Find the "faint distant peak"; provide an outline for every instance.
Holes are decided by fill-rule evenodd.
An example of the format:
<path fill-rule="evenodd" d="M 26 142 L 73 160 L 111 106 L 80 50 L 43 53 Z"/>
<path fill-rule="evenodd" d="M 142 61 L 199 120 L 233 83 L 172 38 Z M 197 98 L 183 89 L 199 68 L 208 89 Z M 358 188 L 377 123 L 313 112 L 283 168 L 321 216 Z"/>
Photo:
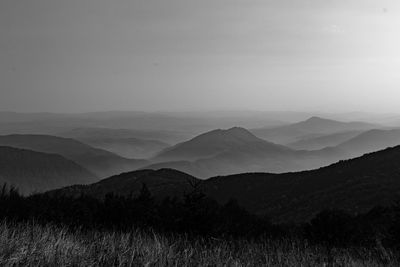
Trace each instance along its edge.
<path fill-rule="evenodd" d="M 233 127 L 231 128 L 230 128 L 224 131 L 227 133 L 232 134 L 239 134 L 254 135 L 251 132 L 246 129 L 242 127 Z"/>
<path fill-rule="evenodd" d="M 193 139 L 206 138 L 228 138 L 245 139 L 249 140 L 250 139 L 259 139 L 249 131 L 247 129 L 240 127 L 231 127 L 233 128 L 225 129 L 218 129 L 207 132 L 196 137 Z"/>
<path fill-rule="evenodd" d="M 313 116 L 308 119 L 303 122 L 309 123 L 324 122 L 330 121 L 331 122 L 335 120 L 332 120 L 316 116 Z"/>

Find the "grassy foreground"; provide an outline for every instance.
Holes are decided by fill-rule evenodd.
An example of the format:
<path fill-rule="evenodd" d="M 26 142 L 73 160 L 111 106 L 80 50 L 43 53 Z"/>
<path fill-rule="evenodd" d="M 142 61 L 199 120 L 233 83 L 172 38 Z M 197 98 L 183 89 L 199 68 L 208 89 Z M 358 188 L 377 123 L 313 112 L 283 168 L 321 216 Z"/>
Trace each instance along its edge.
<path fill-rule="evenodd" d="M 0 266 L 161 266 L 399 266 L 399 263 L 391 252 L 382 248 L 372 249 L 337 249 L 329 250 L 320 246 L 307 245 L 306 242 L 280 241 L 271 241 L 267 240 L 261 242 L 241 240 L 227 241 L 201 238 L 192 240 L 182 235 L 172 236 L 145 233 L 141 231 L 134 231 L 127 233 L 92 231 L 85 231 L 69 232 L 67 229 L 50 225 L 42 226 L 32 223 L 23 223 L 17 224 L 2 222 L 0 226 Z"/>

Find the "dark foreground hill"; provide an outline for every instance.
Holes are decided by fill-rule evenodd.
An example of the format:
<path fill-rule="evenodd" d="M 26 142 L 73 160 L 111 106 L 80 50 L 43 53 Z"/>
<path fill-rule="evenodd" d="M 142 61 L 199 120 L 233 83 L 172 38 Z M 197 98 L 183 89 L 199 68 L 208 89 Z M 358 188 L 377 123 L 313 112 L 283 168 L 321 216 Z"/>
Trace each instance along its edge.
<path fill-rule="evenodd" d="M 77 184 L 86 184 L 95 182 L 98 178 L 93 174 L 77 164 L 58 155 L 37 152 L 21 149 L 0 146 L 0 184 L 6 183 L 17 187 L 21 193 L 27 194 L 35 192 L 40 192 L 70 185 Z"/>
<path fill-rule="evenodd" d="M 141 160 L 127 159 L 104 150 L 95 148 L 70 138 L 64 138 L 47 135 L 8 135 L 4 136 L 0 136 L 0 145 L 31 150 L 39 152 L 58 154 L 79 164 L 100 177 L 106 177 L 115 174 L 136 169 L 145 165 L 147 161 Z"/>
<path fill-rule="evenodd" d="M 201 181 L 185 173 L 171 169 L 161 169 L 159 170 L 141 170 L 124 173 L 107 178 L 90 185 L 76 185 L 52 191 L 51 194 L 63 195 L 79 197 L 81 194 L 101 199 L 107 194 L 112 193 L 116 195 L 129 196 L 137 195 L 145 183 L 152 193 L 159 199 L 168 196 L 183 196 L 184 192 L 188 192 L 193 188 L 191 187 Z"/>
<path fill-rule="evenodd" d="M 341 209 L 353 214 L 366 211 L 378 205 L 388 205 L 398 198 L 400 191 L 400 146 L 369 154 L 353 159 L 339 162 L 330 166 L 310 171 L 288 173 L 282 174 L 254 173 L 241 174 L 211 178 L 200 183 L 205 194 L 215 199 L 220 203 L 226 203 L 230 198 L 234 198 L 249 211 L 259 214 L 267 214 L 277 221 L 300 221 L 309 220 L 317 213 L 325 209 Z M 144 170 L 140 173 L 136 172 L 113 177 L 93 185 L 67 188 L 58 192 L 71 194 L 71 192 L 86 193 L 93 195 L 103 195 L 107 192 L 111 192 L 125 194 L 138 192 L 140 183 L 149 183 L 149 189 L 156 195 L 180 195 L 191 185 L 187 182 L 188 177 L 198 182 L 189 176 L 170 170 L 164 170 L 154 171 Z"/>
<path fill-rule="evenodd" d="M 377 205 L 388 205 L 400 197 L 400 146 L 354 158 L 353 159 L 339 162 L 330 166 L 314 170 L 294 173 L 278 174 L 255 173 L 251 174 L 241 174 L 229 176 L 212 178 L 206 181 L 207 194 L 221 202 L 225 201 L 232 197 L 236 199 L 250 211 L 260 214 L 268 214 L 279 220 L 292 220 L 299 221 L 311 219 L 317 212 L 326 209 L 341 209 L 353 213 L 364 212 Z"/>

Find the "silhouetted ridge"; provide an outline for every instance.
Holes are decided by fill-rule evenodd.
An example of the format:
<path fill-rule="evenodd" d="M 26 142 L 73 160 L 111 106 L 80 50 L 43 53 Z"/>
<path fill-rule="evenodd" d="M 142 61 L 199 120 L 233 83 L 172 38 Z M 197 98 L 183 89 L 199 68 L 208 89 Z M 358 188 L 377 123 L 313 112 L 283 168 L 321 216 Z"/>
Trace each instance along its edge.
<path fill-rule="evenodd" d="M 53 136 L 49 135 L 17 134 L 19 135 L 10 135 L 0 136 L 0 145 L 8 146 L 17 148 L 33 150 L 38 152 L 58 154 L 79 164 L 99 176 L 108 176 L 113 174 L 136 169 L 145 165 L 147 161 L 141 160 L 137 160 L 127 159 L 101 149 L 97 149 L 73 139 Z"/>
<path fill-rule="evenodd" d="M 105 195 L 112 193 L 116 195 L 128 196 L 138 194 L 144 183 L 159 200 L 166 196 L 172 196 L 183 197 L 184 193 L 190 191 L 193 182 L 200 181 L 196 178 L 183 172 L 172 169 L 164 168 L 165 169 L 153 170 L 145 169 L 124 173 L 107 178 L 88 186 L 82 186 L 78 185 L 64 188 L 50 192 L 50 194 L 58 194 L 77 197 L 83 194 L 98 198 L 104 198 Z"/>
<path fill-rule="evenodd" d="M 358 158 L 338 162 L 329 166 L 309 171 L 278 174 L 262 173 L 248 173 L 214 177 L 204 181 L 199 180 L 182 172 L 169 169 L 153 170 L 145 170 L 118 175 L 89 186 L 66 188 L 58 191 L 78 196 L 83 193 L 99 197 L 111 192 L 118 194 L 127 195 L 137 192 L 141 187 L 144 182 L 157 198 L 168 196 L 181 196 L 189 190 L 193 190 L 192 184 L 200 184 L 202 189 L 205 194 L 221 203 L 225 203 L 232 198 L 237 199 L 240 204 L 250 211 L 259 214 L 267 214 L 277 221 L 304 221 L 309 219 L 319 212 L 326 209 L 341 209 L 353 214 L 367 211 L 373 207 L 381 205 L 390 205 L 398 196 L 400 192 L 400 146 L 368 154 Z"/>
<path fill-rule="evenodd" d="M 263 173 L 243 174 L 221 177 L 217 177 L 207 180 L 207 188 L 210 195 L 222 202 L 234 197 L 248 209 L 259 214 L 265 213 L 281 220 L 295 220 L 300 221 L 309 219 L 318 212 L 325 209 L 342 209 L 353 214 L 367 211 L 371 208 L 378 205 L 389 205 L 398 198 L 400 191 L 400 146 L 398 146 L 362 156 L 354 159 L 341 161 L 332 165 L 315 170 L 281 174 L 267 174 Z"/>
<path fill-rule="evenodd" d="M 16 186 L 22 193 L 27 194 L 34 192 L 40 192 L 74 184 L 83 184 L 92 183 L 99 179 L 96 176 L 74 162 L 67 159 L 59 155 L 54 154 L 50 154 L 15 148 L 10 147 L 0 146 L 0 184 L 5 183 Z"/>

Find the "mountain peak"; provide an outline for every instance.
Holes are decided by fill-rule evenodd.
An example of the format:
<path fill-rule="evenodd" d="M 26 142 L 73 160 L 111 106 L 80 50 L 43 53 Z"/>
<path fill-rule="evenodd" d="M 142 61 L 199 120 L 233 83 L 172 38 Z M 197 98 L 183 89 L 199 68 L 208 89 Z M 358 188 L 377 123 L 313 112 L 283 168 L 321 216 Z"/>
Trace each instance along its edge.
<path fill-rule="evenodd" d="M 304 127 L 323 127 L 321 128 L 328 127 L 335 127 L 339 125 L 343 125 L 347 124 L 347 123 L 329 119 L 324 118 L 316 116 L 314 116 L 304 121 L 298 122 L 296 125 Z"/>
<path fill-rule="evenodd" d="M 222 153 L 225 153 L 229 151 L 237 151 L 234 153 L 244 153 L 245 150 L 247 154 L 253 154 L 260 151 L 269 152 L 274 151 L 274 152 L 287 150 L 287 148 L 270 143 L 257 137 L 245 128 L 239 127 L 233 127 L 228 129 L 218 129 L 207 132 L 197 136 L 188 141 L 178 144 L 159 153 L 153 160 L 156 162 L 162 162 L 183 161 L 181 160 L 190 161 L 213 157 Z"/>
<path fill-rule="evenodd" d="M 244 128 L 240 127 L 231 127 L 233 128 L 225 129 L 219 129 L 210 131 L 202 134 L 192 139 L 192 141 L 194 140 L 209 139 L 215 141 L 219 140 L 220 141 L 226 141 L 234 139 L 236 140 L 249 141 L 260 141 L 260 139 L 251 133 L 251 132 Z"/>
<path fill-rule="evenodd" d="M 331 120 L 316 116 L 313 116 L 308 119 L 303 122 L 318 122 L 329 121 L 333 121 Z"/>
<path fill-rule="evenodd" d="M 251 132 L 246 129 L 242 127 L 236 127 L 238 126 L 230 128 L 224 131 L 227 133 L 234 134 L 241 134 L 254 135 Z"/>

